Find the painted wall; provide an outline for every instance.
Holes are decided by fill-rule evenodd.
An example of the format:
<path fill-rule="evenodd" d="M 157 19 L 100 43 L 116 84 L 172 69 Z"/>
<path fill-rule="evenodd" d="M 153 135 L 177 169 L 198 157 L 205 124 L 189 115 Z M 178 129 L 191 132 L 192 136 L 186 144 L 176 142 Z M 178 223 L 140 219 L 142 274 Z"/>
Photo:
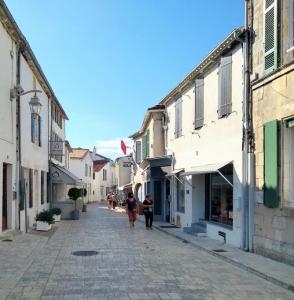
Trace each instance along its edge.
<path fill-rule="evenodd" d="M 132 162 L 132 158 L 129 156 L 125 156 L 123 157 L 117 158 L 115 161 L 115 165 L 116 183 L 117 187 L 120 187 L 130 183 L 131 181 L 131 167 L 124 167 L 123 164 L 126 163 L 130 163 Z"/>
<path fill-rule="evenodd" d="M 41 171 L 48 172 L 48 127 L 49 99 L 38 82 L 34 77 L 33 73 L 29 66 L 23 57 L 21 57 L 21 86 L 26 91 L 36 89 L 43 91 L 38 96 L 42 105 L 40 115 L 42 119 L 41 141 L 42 141 L 41 147 L 36 143 L 32 143 L 31 138 L 31 113 L 29 105 L 29 102 L 33 94 L 28 94 L 21 97 L 21 137 L 22 159 L 22 166 L 25 170 L 24 178 L 28 183 L 28 169 L 34 169 L 34 192 L 33 207 L 29 209 L 29 200 L 27 196 L 27 205 L 28 209 L 27 214 L 29 227 L 31 227 L 35 221 L 36 214 L 44 209 L 50 208 L 46 200 L 42 206 L 41 203 Z M 21 220 L 21 230 L 24 230 L 25 226 L 25 213 L 23 209 L 20 214 Z M 45 189 L 46 191 L 47 180 L 45 180 Z M 45 193 L 45 198 L 47 197 L 47 193 Z"/>
<path fill-rule="evenodd" d="M 218 119 L 217 108 L 218 110 L 218 73 L 219 69 L 217 64 L 208 71 L 203 74 L 204 78 L 204 126 L 199 130 L 194 130 L 194 117 L 195 107 L 194 101 L 195 97 L 194 90 L 194 85 L 189 87 L 182 94 L 182 136 L 175 138 L 175 103 L 170 103 L 167 107 L 168 120 L 169 120 L 167 132 L 167 154 L 174 154 L 175 158 L 174 169 L 185 169 L 185 171 L 193 171 L 193 167 L 209 164 L 226 163 L 233 161 L 234 165 L 234 188 L 233 192 L 234 210 L 234 223 L 233 230 L 228 233 L 227 239 L 229 243 L 240 246 L 240 242 L 241 234 L 240 230 L 241 222 L 241 192 L 242 164 L 242 112 L 243 90 L 242 72 L 243 60 L 243 52 L 241 46 L 237 46 L 232 51 L 232 113 L 227 117 Z M 175 220 L 179 214 L 181 226 L 189 226 L 195 221 L 192 212 L 192 195 L 194 194 L 190 185 L 185 182 L 185 191 L 189 190 L 189 194 L 185 193 L 185 201 L 186 209 L 184 214 L 176 212 Z M 207 232 L 211 236 L 215 236 L 216 230 L 212 229 Z M 197 190 L 197 184 L 194 189 Z"/>
<path fill-rule="evenodd" d="M 9 164 L 8 189 L 8 228 L 15 229 L 18 223 L 17 212 L 18 207 L 17 200 L 13 200 L 13 191 L 17 190 L 16 180 L 17 182 L 16 163 L 16 146 L 15 142 L 16 134 L 16 99 L 10 100 L 10 89 L 14 87 L 16 82 L 16 47 L 0 21 L 0 63 L 1 67 L 0 78 L 0 125 L 0 184 L 0 234 L 2 231 L 2 205 L 3 179 L 2 177 L 3 173 L 2 168 L 4 163 Z"/>
<path fill-rule="evenodd" d="M 106 191 L 107 187 L 111 192 L 111 188 L 116 185 L 115 184 L 115 166 L 113 162 L 108 162 L 99 172 L 95 172 L 95 179 L 93 183 L 93 189 L 94 193 L 93 195 L 94 201 L 101 201 L 106 200 Z M 107 173 L 106 180 L 103 180 L 103 170 L 106 170 Z M 103 186 L 103 195 L 101 192 L 101 186 Z"/>

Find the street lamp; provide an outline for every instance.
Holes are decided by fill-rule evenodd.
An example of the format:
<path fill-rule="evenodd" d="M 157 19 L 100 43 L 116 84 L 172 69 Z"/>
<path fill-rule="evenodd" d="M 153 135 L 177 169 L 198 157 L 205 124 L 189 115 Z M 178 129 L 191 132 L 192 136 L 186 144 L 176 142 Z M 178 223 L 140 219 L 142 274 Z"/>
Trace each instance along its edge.
<path fill-rule="evenodd" d="M 29 103 L 30 109 L 32 114 L 33 113 L 39 115 L 41 110 L 42 104 L 40 102 L 39 98 L 37 97 L 36 90 L 35 93 L 33 97 L 31 99 Z"/>

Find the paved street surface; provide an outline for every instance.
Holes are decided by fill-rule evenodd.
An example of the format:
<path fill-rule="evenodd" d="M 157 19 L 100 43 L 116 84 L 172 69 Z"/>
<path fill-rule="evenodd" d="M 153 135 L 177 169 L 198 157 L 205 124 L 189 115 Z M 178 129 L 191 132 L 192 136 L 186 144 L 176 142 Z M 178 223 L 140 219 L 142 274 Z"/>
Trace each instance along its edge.
<path fill-rule="evenodd" d="M 129 229 L 126 215 L 115 213 L 97 205 L 90 205 L 80 221 L 63 221 L 54 235 L 50 238 L 29 234 L 18 238 L 12 242 L 0 242 L 0 299 L 179 299 L 202 299 L 215 300 L 254 299 L 258 300 L 281 299 L 294 299 L 294 293 L 277 286 L 194 247 L 157 230 L 145 230 L 143 223 L 137 223 L 135 229 Z M 72 251 L 89 250 L 97 251 L 98 255 L 85 257 L 73 256 Z"/>

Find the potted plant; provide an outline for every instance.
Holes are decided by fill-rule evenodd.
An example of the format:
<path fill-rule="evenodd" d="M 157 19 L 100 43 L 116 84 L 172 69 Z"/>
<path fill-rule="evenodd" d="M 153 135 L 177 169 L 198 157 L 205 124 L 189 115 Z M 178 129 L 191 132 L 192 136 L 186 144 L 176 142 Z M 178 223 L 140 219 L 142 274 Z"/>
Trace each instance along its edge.
<path fill-rule="evenodd" d="M 59 222 L 61 218 L 62 209 L 61 211 L 61 209 L 57 207 L 54 207 L 50 210 L 53 216 L 55 222 Z"/>
<path fill-rule="evenodd" d="M 85 188 L 81 188 L 80 191 L 80 196 L 84 198 L 84 196 L 85 198 L 87 194 L 87 190 Z M 83 202 L 82 212 L 86 212 L 87 210 L 87 205 L 84 203 Z"/>
<path fill-rule="evenodd" d="M 78 220 L 79 218 L 79 209 L 78 211 L 76 203 L 78 199 L 79 198 L 81 193 L 80 194 L 80 189 L 74 187 L 69 189 L 68 194 L 69 198 L 75 202 L 75 208 L 73 212 L 72 211 L 72 216 L 73 220 Z"/>
<path fill-rule="evenodd" d="M 47 210 L 43 210 L 43 211 L 37 214 L 36 218 L 37 224 L 36 229 L 40 231 L 47 231 L 51 229 L 51 225 L 54 221 L 53 215 L 52 215 L 51 211 Z"/>

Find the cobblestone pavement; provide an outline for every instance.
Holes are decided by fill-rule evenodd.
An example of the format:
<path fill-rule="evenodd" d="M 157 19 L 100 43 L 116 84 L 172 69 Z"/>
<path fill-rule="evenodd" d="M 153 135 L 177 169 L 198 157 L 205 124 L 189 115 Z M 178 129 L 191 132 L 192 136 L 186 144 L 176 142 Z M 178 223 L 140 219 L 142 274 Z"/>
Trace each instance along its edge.
<path fill-rule="evenodd" d="M 97 205 L 90 205 L 80 221 L 64 221 L 54 235 L 49 239 L 42 237 L 27 235 L 12 243 L 0 243 L 0 299 L 135 299 L 184 299 L 231 300 L 244 299 L 269 300 L 294 299 L 294 294 L 234 266 L 192 246 L 156 230 L 145 230 L 143 223 L 137 223 L 135 229 L 129 229 L 126 215 L 117 214 Z M 85 257 L 73 256 L 72 251 L 89 250 L 97 251 L 98 255 Z"/>

